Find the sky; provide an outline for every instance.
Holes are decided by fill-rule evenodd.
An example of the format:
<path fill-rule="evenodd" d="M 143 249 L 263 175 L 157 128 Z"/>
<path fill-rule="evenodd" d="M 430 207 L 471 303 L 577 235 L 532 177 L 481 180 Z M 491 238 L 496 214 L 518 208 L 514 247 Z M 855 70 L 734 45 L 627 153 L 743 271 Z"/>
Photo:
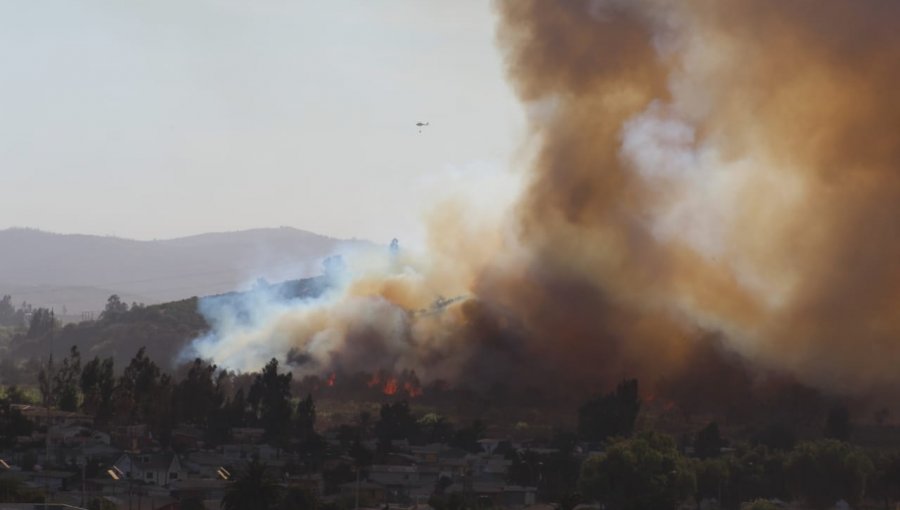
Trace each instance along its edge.
<path fill-rule="evenodd" d="M 143 239 L 169 238 L 205 232 L 288 226 L 342 238 L 364 238 L 379 242 L 423 236 L 422 215 L 449 191 L 485 201 L 512 188 L 516 155 L 524 130 L 524 115 L 504 77 L 504 67 L 495 42 L 496 15 L 487 0 L 341 0 L 140 0 L 126 1 L 58 0 L 0 4 L 0 227 L 30 227 L 63 233 L 85 233 Z M 421 120 L 431 124 L 420 133 L 414 124 Z"/>

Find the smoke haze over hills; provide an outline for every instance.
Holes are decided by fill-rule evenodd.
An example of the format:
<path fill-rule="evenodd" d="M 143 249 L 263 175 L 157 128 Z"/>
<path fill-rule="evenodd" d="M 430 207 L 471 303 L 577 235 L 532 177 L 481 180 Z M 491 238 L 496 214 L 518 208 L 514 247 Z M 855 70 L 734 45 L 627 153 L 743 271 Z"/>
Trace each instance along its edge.
<path fill-rule="evenodd" d="M 101 311 L 109 295 L 117 292 L 127 304 L 135 300 L 147 304 L 226 292 L 245 287 L 260 277 L 273 282 L 321 274 L 321 259 L 343 248 L 368 246 L 364 241 L 345 241 L 291 228 L 273 228 L 234 232 L 210 233 L 168 240 L 140 241 L 111 237 L 54 234 L 31 229 L 11 229 L 0 231 L 0 292 L 12 295 L 17 302 L 24 300 L 37 306 L 53 307 L 59 315 L 64 305 L 69 314 Z"/>

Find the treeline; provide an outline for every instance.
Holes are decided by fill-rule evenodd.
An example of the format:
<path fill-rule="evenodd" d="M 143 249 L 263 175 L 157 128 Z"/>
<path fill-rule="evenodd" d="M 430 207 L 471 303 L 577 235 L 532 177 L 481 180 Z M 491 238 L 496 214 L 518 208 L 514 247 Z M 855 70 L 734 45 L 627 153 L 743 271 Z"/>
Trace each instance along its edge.
<path fill-rule="evenodd" d="M 772 450 L 764 446 L 744 443 L 708 458 L 687 457 L 677 448 L 675 440 L 663 434 L 647 431 L 628 438 L 615 438 L 607 443 L 602 454 L 592 456 L 583 463 L 577 484 L 579 500 L 604 503 L 607 508 L 628 509 L 673 509 L 684 503 L 715 499 L 722 508 L 741 508 L 744 503 L 757 501 L 753 509 L 775 508 L 764 500 L 800 501 L 814 509 L 830 508 L 842 500 L 855 507 L 865 500 L 877 502 L 891 508 L 900 495 L 900 453 L 868 452 L 837 439 L 823 439 L 801 443 L 789 450 Z"/>
<path fill-rule="evenodd" d="M 208 325 L 197 311 L 197 299 L 193 298 L 175 302 L 148 306 L 138 303 L 126 304 L 116 295 L 111 295 L 98 319 L 62 325 L 52 309 L 23 307 L 26 323 L 6 329 L 6 339 L 0 338 L 0 384 L 32 384 L 40 365 L 47 363 L 47 353 L 51 346 L 77 346 L 82 352 L 91 351 L 105 358 L 110 357 L 120 366 L 126 365 L 130 358 L 141 345 L 148 346 L 144 353 L 153 360 L 167 360 L 187 346 L 189 342 L 207 330 Z"/>
<path fill-rule="evenodd" d="M 17 306 L 13 304 L 12 296 L 4 294 L 0 300 L 0 326 L 24 332 L 27 337 L 34 338 L 52 330 L 58 323 L 52 310 L 40 307 L 36 308 L 24 301 Z"/>

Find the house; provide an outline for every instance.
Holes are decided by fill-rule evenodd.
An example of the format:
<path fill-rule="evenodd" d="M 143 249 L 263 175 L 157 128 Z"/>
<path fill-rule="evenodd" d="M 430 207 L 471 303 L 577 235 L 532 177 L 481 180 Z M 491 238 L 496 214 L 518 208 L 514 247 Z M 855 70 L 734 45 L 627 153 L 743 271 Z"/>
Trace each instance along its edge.
<path fill-rule="evenodd" d="M 25 471 L 17 472 L 16 475 L 19 479 L 24 480 L 28 485 L 53 491 L 69 490 L 75 486 L 76 472 L 56 470 L 45 470 L 41 471 Z"/>
<path fill-rule="evenodd" d="M 113 465 L 133 480 L 139 480 L 160 486 L 167 486 L 172 482 L 184 478 L 185 472 L 178 457 L 172 452 L 166 453 L 124 453 Z"/>
<path fill-rule="evenodd" d="M 320 497 L 324 495 L 325 491 L 325 486 L 323 477 L 321 473 L 314 473 L 289 477 L 286 482 L 289 488 L 299 488 Z"/>
<path fill-rule="evenodd" d="M 481 504 L 494 507 L 519 508 L 534 505 L 536 500 L 536 488 L 511 485 L 506 485 L 499 483 L 473 483 L 467 486 L 458 482 L 444 489 L 447 494 L 460 493 L 469 493 L 475 495 Z"/>
<path fill-rule="evenodd" d="M 171 492 L 172 496 L 181 499 L 199 499 L 203 501 L 221 501 L 227 489 L 229 482 L 221 479 L 206 479 L 187 478 L 172 482 L 173 488 Z M 214 506 L 218 508 L 218 504 Z"/>
<path fill-rule="evenodd" d="M 387 500 L 394 503 L 411 501 L 413 492 L 421 494 L 422 491 L 415 491 L 422 487 L 417 466 L 373 465 L 368 468 L 368 481 L 376 483 L 384 487 Z M 427 487 L 427 492 L 430 493 L 434 486 Z"/>
<path fill-rule="evenodd" d="M 93 425 L 93 417 L 82 413 L 64 411 L 50 408 L 25 404 L 12 404 L 11 408 L 19 411 L 22 415 L 33 423 L 38 427 L 57 426 L 65 426 L 79 424 L 89 426 Z"/>
<path fill-rule="evenodd" d="M 152 448 L 156 443 L 149 428 L 146 424 L 134 424 L 116 428 L 111 436 L 112 444 L 120 448 L 128 450 L 142 450 Z"/>
<path fill-rule="evenodd" d="M 265 434 L 265 429 L 253 427 L 233 427 L 231 430 L 231 434 L 235 442 L 240 443 L 257 443 L 261 441 Z"/>
<path fill-rule="evenodd" d="M 374 482 L 366 481 L 357 482 L 353 481 L 340 485 L 341 496 L 350 499 L 355 498 L 358 490 L 360 504 L 373 505 L 383 505 L 386 499 L 386 492 L 383 486 Z"/>
<path fill-rule="evenodd" d="M 242 461 L 257 459 L 263 462 L 270 462 L 281 457 L 281 451 L 275 447 L 265 444 L 230 444 L 222 446 L 222 454 L 224 458 L 231 462 Z"/>
<path fill-rule="evenodd" d="M 506 480 L 512 462 L 499 455 L 480 455 L 474 459 L 472 466 L 472 473 L 476 482 L 495 482 L 499 483 Z"/>
<path fill-rule="evenodd" d="M 427 445 L 411 447 L 411 453 L 418 463 L 423 464 L 436 464 L 439 458 L 440 452 L 445 449 L 444 445 L 437 443 Z"/>
<path fill-rule="evenodd" d="M 419 475 L 418 468 L 414 466 L 378 465 L 373 465 L 368 468 L 368 479 L 376 483 L 386 486 L 415 486 L 419 484 Z"/>
<path fill-rule="evenodd" d="M 219 468 L 229 465 L 231 462 L 218 452 L 210 450 L 201 450 L 188 453 L 186 457 L 181 460 L 183 466 L 189 474 L 207 478 L 216 478 Z"/>
<path fill-rule="evenodd" d="M 188 450 L 198 449 L 203 443 L 203 433 L 199 428 L 184 425 L 180 425 L 173 430 L 171 436 L 171 443 L 175 449 Z"/>

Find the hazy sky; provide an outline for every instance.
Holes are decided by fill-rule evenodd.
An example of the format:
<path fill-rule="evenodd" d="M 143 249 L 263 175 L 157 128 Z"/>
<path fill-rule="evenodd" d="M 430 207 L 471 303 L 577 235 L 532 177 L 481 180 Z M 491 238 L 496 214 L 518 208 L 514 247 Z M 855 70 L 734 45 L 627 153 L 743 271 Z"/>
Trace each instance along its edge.
<path fill-rule="evenodd" d="M 107 234 L 145 239 L 172 237 L 202 232 L 286 225 L 340 237 L 362 237 L 380 241 L 414 235 L 420 211 L 434 200 L 439 191 L 465 185 L 486 194 L 503 183 L 522 132 L 522 112 L 505 81 L 503 65 L 495 45 L 495 16 L 488 0 L 146 0 L 112 1 L 0 2 L 0 227 L 27 226 L 59 232 Z M 421 120 L 433 124 L 419 134 L 414 124 Z"/>

